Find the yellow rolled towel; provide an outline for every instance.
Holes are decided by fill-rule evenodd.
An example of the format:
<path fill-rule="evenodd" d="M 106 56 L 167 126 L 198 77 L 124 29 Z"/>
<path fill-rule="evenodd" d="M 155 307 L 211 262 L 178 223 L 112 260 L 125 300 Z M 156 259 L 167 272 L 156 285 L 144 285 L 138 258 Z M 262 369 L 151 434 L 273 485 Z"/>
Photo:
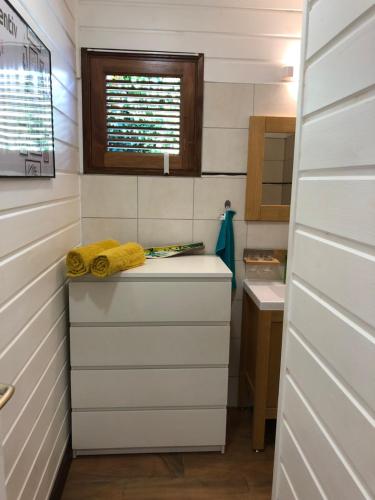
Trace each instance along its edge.
<path fill-rule="evenodd" d="M 95 257 L 91 266 L 91 272 L 95 277 L 104 278 L 114 273 L 142 265 L 145 261 L 145 256 L 143 247 L 137 243 L 130 242 L 123 245 L 102 252 Z"/>
<path fill-rule="evenodd" d="M 66 258 L 67 274 L 68 277 L 77 277 L 82 276 L 89 272 L 93 260 L 99 253 L 112 248 L 121 246 L 119 242 L 115 240 L 103 240 L 91 244 L 75 248 L 68 253 Z"/>

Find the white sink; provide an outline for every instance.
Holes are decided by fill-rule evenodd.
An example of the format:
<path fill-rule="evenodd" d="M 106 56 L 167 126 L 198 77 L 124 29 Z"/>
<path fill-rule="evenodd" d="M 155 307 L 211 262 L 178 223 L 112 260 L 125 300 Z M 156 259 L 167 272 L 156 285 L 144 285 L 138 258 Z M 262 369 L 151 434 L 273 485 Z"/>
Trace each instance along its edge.
<path fill-rule="evenodd" d="M 243 281 L 244 289 L 249 296 L 255 303 L 260 310 L 284 310 L 284 305 L 286 284 L 279 282 L 256 282 L 246 279 Z"/>

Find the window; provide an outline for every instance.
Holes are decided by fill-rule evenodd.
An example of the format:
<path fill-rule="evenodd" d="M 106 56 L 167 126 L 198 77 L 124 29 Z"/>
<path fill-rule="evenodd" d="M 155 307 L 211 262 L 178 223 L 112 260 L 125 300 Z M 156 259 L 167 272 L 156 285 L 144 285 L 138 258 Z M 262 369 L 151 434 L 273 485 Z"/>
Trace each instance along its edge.
<path fill-rule="evenodd" d="M 106 174 L 144 174 L 161 175 L 168 171 L 172 175 L 195 176 L 200 175 L 201 165 L 203 82 L 203 54 L 196 55 L 168 53 L 106 52 L 82 49 L 83 132 L 84 136 L 84 172 Z"/>

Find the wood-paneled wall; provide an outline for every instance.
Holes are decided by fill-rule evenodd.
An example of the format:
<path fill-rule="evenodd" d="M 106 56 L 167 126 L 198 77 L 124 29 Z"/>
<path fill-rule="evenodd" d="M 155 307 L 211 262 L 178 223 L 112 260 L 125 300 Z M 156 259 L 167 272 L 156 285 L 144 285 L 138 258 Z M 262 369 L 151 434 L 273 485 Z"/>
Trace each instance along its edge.
<path fill-rule="evenodd" d="M 300 96 L 292 219 L 289 244 L 289 293 L 286 313 L 276 459 L 273 499 L 371 499 L 375 497 L 375 194 L 375 100 L 375 6 L 374 1 L 307 0 L 303 47 L 304 53 L 303 89 Z"/>
<path fill-rule="evenodd" d="M 16 390 L 14 397 L 1 412 L 2 428 L 1 442 L 3 450 L 7 500 L 19 499 L 28 500 L 32 499 L 45 500 L 48 496 L 68 439 L 69 431 L 69 401 L 67 371 L 67 301 L 64 257 L 67 250 L 80 242 L 80 216 L 77 97 L 76 87 L 75 22 L 74 2 L 59 0 L 12 0 L 12 4 L 29 23 L 51 51 L 56 159 L 56 179 L 0 179 L 0 325 L 0 381 L 15 384 Z"/>
<path fill-rule="evenodd" d="M 287 62 L 292 55 L 299 50 L 301 14 L 301 0 L 228 0 L 212 1 L 194 0 L 189 1 L 175 0 L 146 1 L 138 3 L 128 0 L 79 0 L 80 37 L 82 46 L 118 49 L 139 50 L 157 50 L 205 53 L 205 81 L 217 82 L 254 83 L 280 82 L 282 75 L 281 61 Z"/>

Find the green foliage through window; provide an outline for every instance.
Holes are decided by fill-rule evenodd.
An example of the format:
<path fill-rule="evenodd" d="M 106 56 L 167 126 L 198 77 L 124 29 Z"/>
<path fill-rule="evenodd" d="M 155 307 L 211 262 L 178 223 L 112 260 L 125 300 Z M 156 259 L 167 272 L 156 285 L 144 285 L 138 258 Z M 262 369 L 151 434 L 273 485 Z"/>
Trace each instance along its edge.
<path fill-rule="evenodd" d="M 180 77 L 125 75 L 106 75 L 106 93 L 107 151 L 114 152 L 168 154 L 180 154 L 180 149 L 181 81 Z"/>

